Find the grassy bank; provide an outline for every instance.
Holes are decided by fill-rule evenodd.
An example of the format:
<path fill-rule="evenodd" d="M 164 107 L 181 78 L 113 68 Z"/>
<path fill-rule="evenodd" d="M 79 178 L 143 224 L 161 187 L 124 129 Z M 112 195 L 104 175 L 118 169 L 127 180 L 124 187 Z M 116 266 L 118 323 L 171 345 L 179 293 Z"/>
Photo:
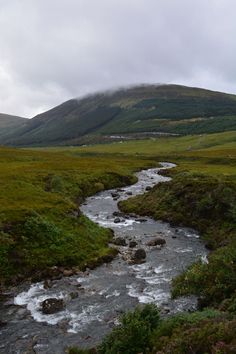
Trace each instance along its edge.
<path fill-rule="evenodd" d="M 79 207 L 84 198 L 101 190 L 132 183 L 136 180 L 132 172 L 154 164 L 149 159 L 143 159 L 120 157 L 102 157 L 98 156 L 88 157 L 71 156 L 62 152 L 36 151 L 0 148 L 0 280 L 1 284 L 8 283 L 15 283 L 32 276 L 36 279 L 48 275 L 48 268 L 55 266 L 62 267 L 68 267 L 77 266 L 81 268 L 98 263 L 102 259 L 115 253 L 108 246 L 108 242 L 112 236 L 111 232 L 96 225 L 80 214 Z"/>

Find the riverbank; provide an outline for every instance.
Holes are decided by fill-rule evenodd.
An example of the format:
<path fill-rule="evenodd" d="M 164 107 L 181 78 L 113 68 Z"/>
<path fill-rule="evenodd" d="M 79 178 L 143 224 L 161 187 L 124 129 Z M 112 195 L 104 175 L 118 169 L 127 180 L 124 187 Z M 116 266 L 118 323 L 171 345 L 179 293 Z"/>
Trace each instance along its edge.
<path fill-rule="evenodd" d="M 108 230 L 100 227 L 81 214 L 79 207 L 85 198 L 102 190 L 114 187 L 120 187 L 136 182 L 134 172 L 142 168 L 150 167 L 158 163 L 149 159 L 143 159 L 120 157 L 103 157 L 95 156 L 89 157 L 71 156 L 65 153 L 26 150 L 20 149 L 0 148 L 0 248 L 0 292 L 6 286 L 17 284 L 25 280 L 34 281 L 54 275 L 58 276 L 74 267 L 78 270 L 100 263 L 102 259 L 115 255 L 108 244 L 112 237 L 112 233 Z"/>
<path fill-rule="evenodd" d="M 190 293 L 195 293 L 202 298 L 201 302 L 207 305 L 219 304 L 222 301 L 233 296 L 236 289 L 236 282 L 234 282 L 234 275 L 236 271 L 233 265 L 229 266 L 230 262 L 234 263 L 234 254 L 236 234 L 236 221 L 235 216 L 236 194 L 236 185 L 227 181 L 221 180 L 204 175 L 182 172 L 175 174 L 172 181 L 154 188 L 150 191 L 142 196 L 138 196 L 122 202 L 119 205 L 122 211 L 127 213 L 133 212 L 154 217 L 156 220 L 161 219 L 169 222 L 175 225 L 188 226 L 193 227 L 199 231 L 208 248 L 213 251 L 210 256 L 208 265 L 197 264 L 188 271 L 174 281 L 173 295 L 175 296 Z M 215 285 L 216 279 L 220 280 L 222 287 L 218 292 Z M 220 260 L 216 261 L 220 257 L 222 264 L 220 268 Z M 231 279 L 228 284 L 227 278 Z"/>

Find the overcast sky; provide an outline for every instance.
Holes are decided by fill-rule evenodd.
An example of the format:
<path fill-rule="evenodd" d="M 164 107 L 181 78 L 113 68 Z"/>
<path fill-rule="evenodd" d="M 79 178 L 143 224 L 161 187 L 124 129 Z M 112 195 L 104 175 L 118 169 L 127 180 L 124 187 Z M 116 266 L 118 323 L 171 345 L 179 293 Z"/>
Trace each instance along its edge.
<path fill-rule="evenodd" d="M 236 93 L 236 0 L 0 0 L 0 112 L 31 117 L 68 99 L 96 91 L 126 85 L 142 83 L 177 83 Z"/>

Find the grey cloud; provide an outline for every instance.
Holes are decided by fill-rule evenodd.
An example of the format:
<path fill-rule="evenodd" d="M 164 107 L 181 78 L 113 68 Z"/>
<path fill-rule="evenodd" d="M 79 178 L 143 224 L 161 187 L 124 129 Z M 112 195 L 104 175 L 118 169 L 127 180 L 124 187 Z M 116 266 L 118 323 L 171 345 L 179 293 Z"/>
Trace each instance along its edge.
<path fill-rule="evenodd" d="M 43 1 L 37 0 L 0 0 L 0 112 L 31 116 L 62 102 L 67 99 L 100 90 L 125 85 L 143 83 L 180 83 L 236 93 L 236 64 L 235 60 L 236 50 L 236 23 L 235 19 L 236 5 L 235 0 L 58 0 Z"/>

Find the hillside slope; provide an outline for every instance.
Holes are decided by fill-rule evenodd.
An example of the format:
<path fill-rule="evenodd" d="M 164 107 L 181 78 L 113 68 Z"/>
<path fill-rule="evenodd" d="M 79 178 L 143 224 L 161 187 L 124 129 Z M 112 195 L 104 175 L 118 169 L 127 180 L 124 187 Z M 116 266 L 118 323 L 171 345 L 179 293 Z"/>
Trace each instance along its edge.
<path fill-rule="evenodd" d="M 28 121 L 28 119 L 16 116 L 0 113 L 0 140 L 3 136 L 5 139 L 9 136 L 15 132 L 15 131 L 20 129 L 21 128 L 25 127 Z"/>
<path fill-rule="evenodd" d="M 96 94 L 80 99 L 72 99 L 50 110 L 35 117 L 29 121 L 25 128 L 16 132 L 10 137 L 2 138 L 2 142 L 6 144 L 23 146 L 32 145 L 41 145 L 80 144 L 102 140 L 105 137 L 122 134 L 138 134 L 146 132 L 161 132 L 175 134 L 192 134 L 218 132 L 230 130 L 236 130 L 236 96 L 207 90 L 176 85 L 144 85 L 126 89 Z"/>

